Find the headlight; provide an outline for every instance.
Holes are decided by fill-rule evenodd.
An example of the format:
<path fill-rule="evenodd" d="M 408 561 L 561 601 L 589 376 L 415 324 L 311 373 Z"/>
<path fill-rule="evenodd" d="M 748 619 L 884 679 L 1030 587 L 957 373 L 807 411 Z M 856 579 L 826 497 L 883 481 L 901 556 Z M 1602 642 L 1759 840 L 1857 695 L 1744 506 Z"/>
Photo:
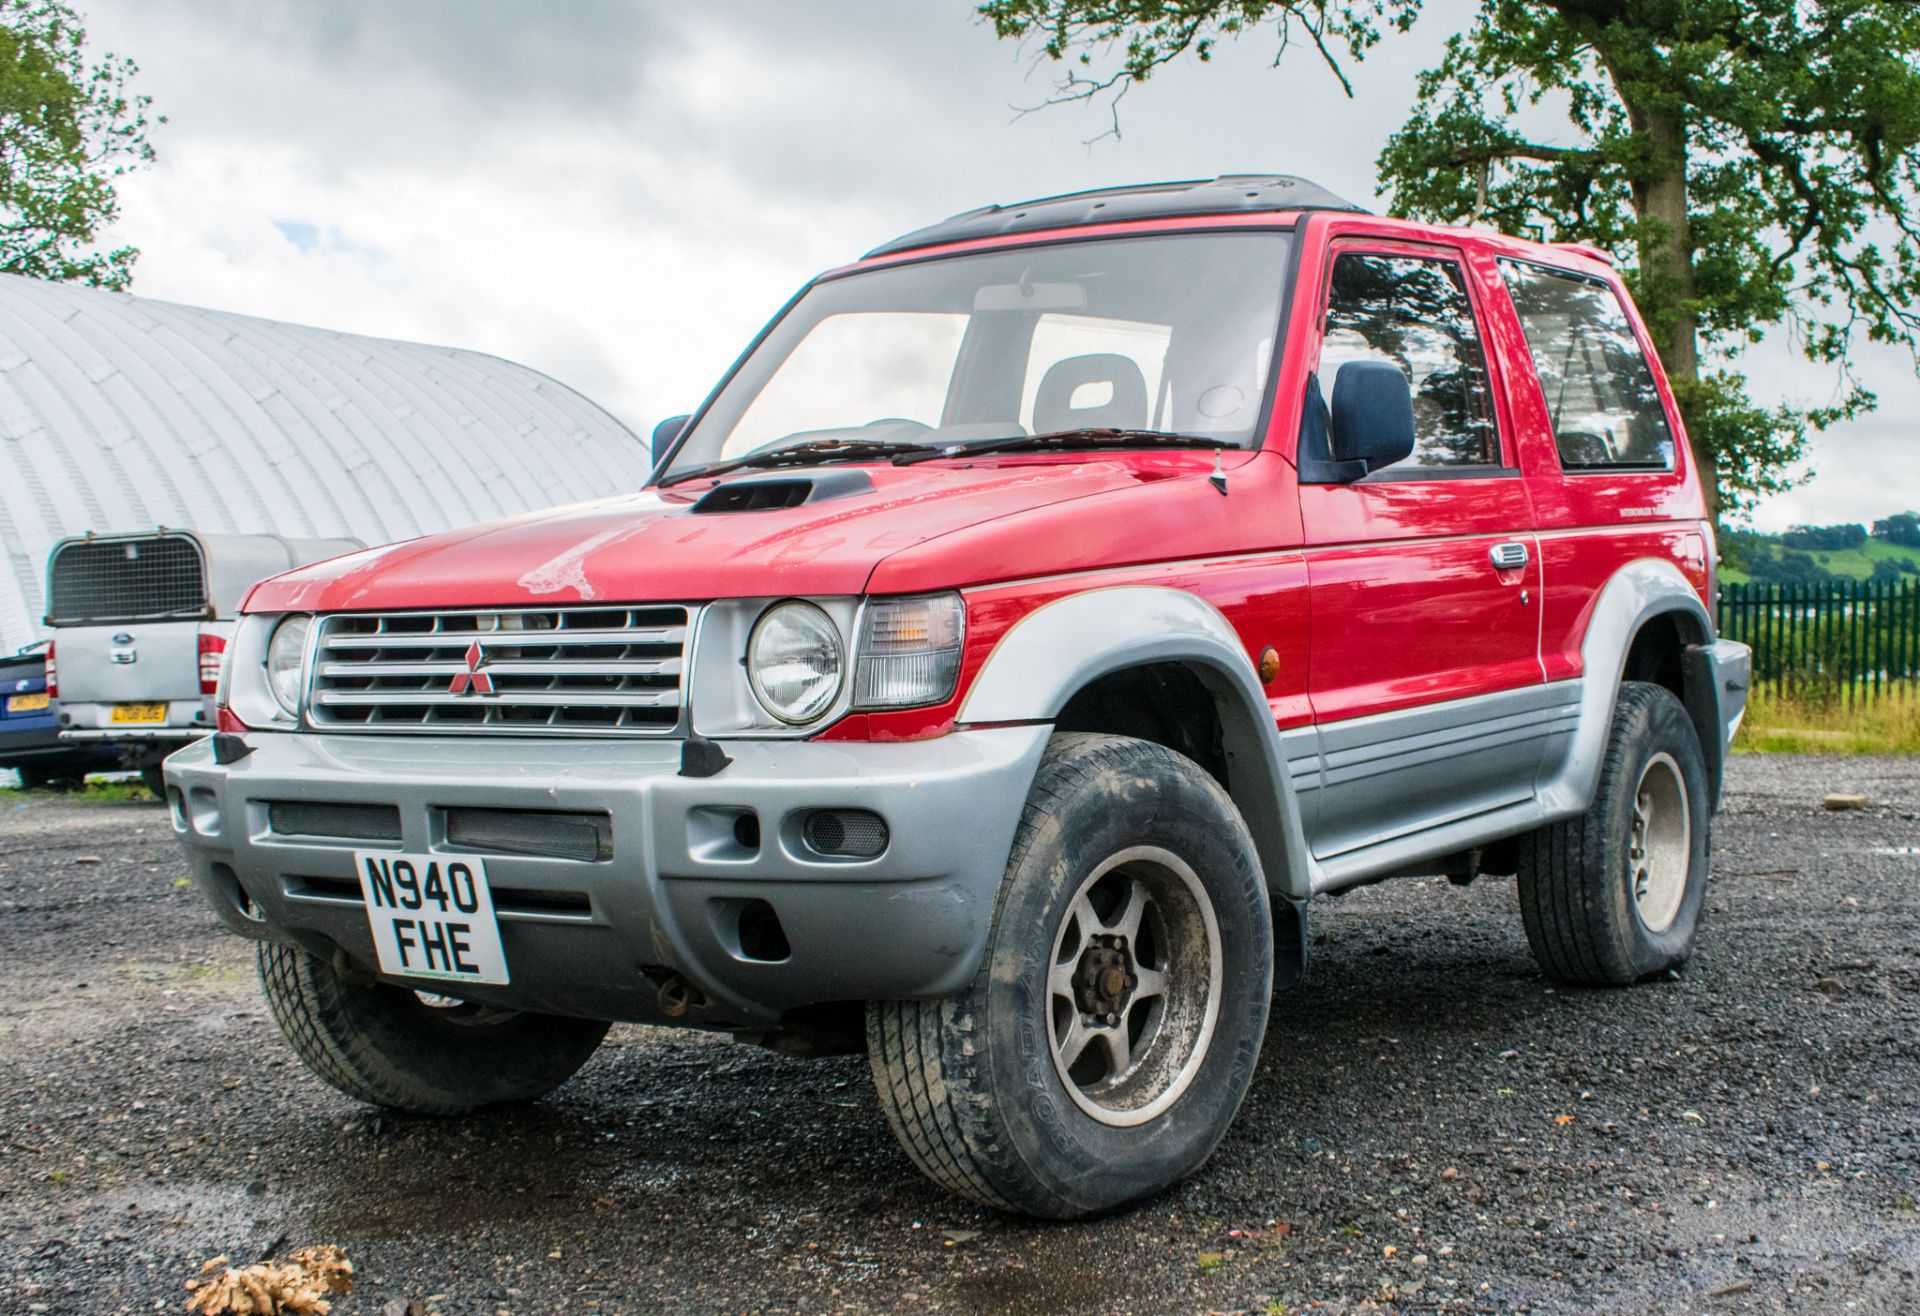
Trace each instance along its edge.
<path fill-rule="evenodd" d="M 291 614 L 279 620 L 268 642 L 265 664 L 270 688 L 275 700 L 288 715 L 297 716 L 298 712 L 303 661 L 312 618 L 305 614 Z"/>
<path fill-rule="evenodd" d="M 956 593 L 931 596 L 872 600 L 867 607 L 859 647 L 853 707 L 863 709 L 899 708 L 940 704 L 953 695 L 960 668 L 965 626 L 964 604 Z"/>
<path fill-rule="evenodd" d="M 812 604 L 789 600 L 769 608 L 756 622 L 747 646 L 747 670 L 752 689 L 765 709 L 781 721 L 796 725 L 816 721 L 826 713 L 838 697 L 844 677 L 844 656 L 839 632 L 825 612 Z"/>

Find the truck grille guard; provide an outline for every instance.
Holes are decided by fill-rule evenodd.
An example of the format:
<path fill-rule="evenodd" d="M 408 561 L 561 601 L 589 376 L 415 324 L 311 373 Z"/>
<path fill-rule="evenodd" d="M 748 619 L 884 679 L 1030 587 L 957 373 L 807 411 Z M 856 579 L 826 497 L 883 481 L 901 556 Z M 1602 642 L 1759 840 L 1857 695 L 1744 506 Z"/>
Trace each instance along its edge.
<path fill-rule="evenodd" d="M 649 605 L 327 615 L 316 623 L 306 710 L 307 723 L 318 729 L 341 732 L 631 735 L 662 736 L 683 734 L 686 711 L 684 679 L 695 611 L 686 605 Z"/>
<path fill-rule="evenodd" d="M 50 561 L 47 621 L 54 625 L 77 625 L 204 617 L 209 615 L 206 565 L 196 542 L 185 535 L 161 533 L 151 536 L 119 536 L 98 541 L 76 540 L 58 545 Z"/>

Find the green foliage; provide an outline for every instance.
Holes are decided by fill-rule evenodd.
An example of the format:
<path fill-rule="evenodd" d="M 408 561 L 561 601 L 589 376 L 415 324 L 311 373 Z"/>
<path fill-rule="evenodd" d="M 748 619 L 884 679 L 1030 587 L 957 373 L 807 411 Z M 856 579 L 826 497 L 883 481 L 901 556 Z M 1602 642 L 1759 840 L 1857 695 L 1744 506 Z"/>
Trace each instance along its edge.
<path fill-rule="evenodd" d="M 1861 390 L 1849 396 L 1850 405 L 1838 411 L 1830 408 L 1807 411 L 1786 404 L 1767 408 L 1750 400 L 1743 377 L 1729 370 L 1715 370 L 1692 380 L 1669 367 L 1669 379 L 1685 422 L 1690 448 L 1697 454 L 1711 454 L 1711 463 L 1702 466 L 1717 479 L 1719 506 L 1734 511 L 1747 511 L 1764 496 L 1791 488 L 1793 467 L 1805 457 L 1809 432 L 1865 408 L 1872 398 Z M 1650 309 L 1640 293 L 1635 297 L 1645 314 Z"/>
<path fill-rule="evenodd" d="M 1872 536 L 1891 544 L 1920 549 L 1920 512 L 1909 511 L 1895 514 L 1873 523 Z"/>
<path fill-rule="evenodd" d="M 1781 536 L 1781 542 L 1789 548 L 1840 551 L 1856 548 L 1864 544 L 1868 537 L 1866 526 L 1856 523 L 1824 526 L 1798 525 L 1792 527 Z"/>
<path fill-rule="evenodd" d="M 1378 157 L 1395 213 L 1453 222 L 1479 222 L 1543 240 L 1585 242 L 1608 252 L 1624 270 L 1675 387 L 1702 470 L 1717 484 L 1719 504 L 1736 510 L 1784 486 L 1809 432 L 1871 409 L 1877 400 L 1845 371 L 1846 352 L 1858 339 L 1920 345 L 1920 5 L 1907 0 L 1481 0 L 1473 25 L 1450 40 L 1440 64 L 1421 76 L 1417 109 Z M 1410 28 L 1424 0 L 987 0 L 980 7 L 1001 36 L 1029 40 L 1067 67 L 1061 98 L 1115 97 L 1184 53 L 1206 59 L 1218 41 L 1266 28 L 1280 51 L 1304 41 L 1339 75 L 1341 57 L 1361 58 L 1389 32 Z M 1782 331 L 1810 360 L 1835 366 L 1839 386 L 1825 406 L 1763 407 L 1753 402 L 1731 364 L 1768 330 Z"/>
<path fill-rule="evenodd" d="M 154 154 L 147 140 L 149 98 L 130 94 L 128 84 L 137 70 L 132 60 L 108 55 L 96 63 L 87 60 L 85 32 L 78 14 L 62 0 L 0 0 L 0 270 L 47 279 L 76 281 L 117 290 L 127 287 L 138 251 L 129 245 L 102 250 L 96 240 L 119 213 L 114 180 L 151 162 Z"/>
<path fill-rule="evenodd" d="M 1755 580 L 1772 583 L 1795 584 L 1825 583 L 1835 579 L 1834 574 L 1805 552 L 1783 549 L 1777 557 L 1759 559 L 1753 566 L 1750 573 Z"/>

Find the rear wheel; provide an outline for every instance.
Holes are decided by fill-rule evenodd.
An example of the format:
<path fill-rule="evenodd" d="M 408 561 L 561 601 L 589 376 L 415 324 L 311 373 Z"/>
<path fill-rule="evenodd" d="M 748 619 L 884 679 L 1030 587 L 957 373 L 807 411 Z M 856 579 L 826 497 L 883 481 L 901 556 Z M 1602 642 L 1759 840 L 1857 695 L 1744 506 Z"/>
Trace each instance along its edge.
<path fill-rule="evenodd" d="M 417 1114 L 453 1115 L 485 1106 L 529 1100 L 545 1095 L 571 1077 L 594 1053 L 610 1026 L 604 1022 L 503 1010 L 379 983 L 359 985 L 344 980 L 328 963 L 301 949 L 263 942 L 257 951 L 260 976 L 270 1009 L 292 1047 L 311 1071 L 344 1094 L 368 1103 Z"/>
<path fill-rule="evenodd" d="M 163 770 L 160 765 L 157 764 L 140 769 L 141 780 L 146 789 L 157 799 L 163 800 L 167 797 Z"/>
<path fill-rule="evenodd" d="M 1196 1169 L 1216 1147 L 1248 1089 L 1264 1032 L 1272 975 L 1272 922 L 1260 866 L 1243 820 L 1218 784 L 1191 760 L 1155 744 L 1115 736 L 1056 735 L 1035 780 L 1000 891 L 986 957 L 972 985 L 946 1000 L 874 1003 L 868 1010 L 869 1056 L 883 1107 L 902 1146 L 929 1179 L 987 1205 L 1049 1217 L 1087 1215 L 1159 1191 Z"/>
<path fill-rule="evenodd" d="M 1545 827 L 1522 840 L 1518 884 L 1523 920 L 1536 960 L 1549 975 L 1570 983 L 1623 985 L 1681 965 L 1692 952 L 1709 869 L 1709 801 L 1705 762 L 1694 727 L 1682 703 L 1664 687 L 1631 682 L 1622 685 L 1592 805 L 1584 815 Z"/>

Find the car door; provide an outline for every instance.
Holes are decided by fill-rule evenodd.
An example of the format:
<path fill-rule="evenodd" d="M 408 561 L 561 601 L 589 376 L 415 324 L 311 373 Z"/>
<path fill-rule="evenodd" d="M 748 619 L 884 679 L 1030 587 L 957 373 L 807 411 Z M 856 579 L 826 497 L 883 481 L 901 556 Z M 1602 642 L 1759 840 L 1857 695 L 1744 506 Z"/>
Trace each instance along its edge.
<path fill-rule="evenodd" d="M 1438 244 L 1350 238 L 1331 243 L 1321 272 L 1320 331 L 1311 407 L 1335 397 L 1342 365 L 1365 360 L 1393 362 L 1406 374 L 1414 397 L 1415 448 L 1407 459 L 1346 484 L 1304 460 L 1300 493 L 1310 599 L 1309 694 L 1318 732 L 1321 771 L 1307 817 L 1313 851 L 1322 859 L 1531 798 L 1540 757 L 1543 675 L 1538 655 L 1540 570 L 1529 497 L 1505 430 L 1504 383 L 1489 367 L 1471 274 L 1459 250 Z"/>

